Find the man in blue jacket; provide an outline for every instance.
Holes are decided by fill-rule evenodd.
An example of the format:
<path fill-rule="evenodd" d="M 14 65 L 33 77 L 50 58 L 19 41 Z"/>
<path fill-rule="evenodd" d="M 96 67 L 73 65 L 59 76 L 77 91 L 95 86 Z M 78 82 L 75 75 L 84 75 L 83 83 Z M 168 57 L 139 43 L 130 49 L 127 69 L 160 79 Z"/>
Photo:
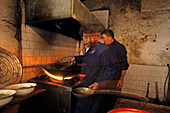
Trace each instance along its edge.
<path fill-rule="evenodd" d="M 112 30 L 108 29 L 104 30 L 101 34 L 101 35 L 106 46 L 107 45 L 109 46 L 109 48 L 111 55 L 112 63 L 113 61 L 116 65 L 117 69 L 117 73 L 115 74 L 114 75 L 114 80 L 117 80 L 118 81 L 117 86 L 117 87 L 122 88 L 123 86 L 123 82 L 126 72 L 127 68 L 128 70 L 129 65 L 127 59 L 127 52 L 125 46 L 114 39 L 114 34 Z"/>
<path fill-rule="evenodd" d="M 87 42 L 90 44 L 90 48 L 86 53 L 85 55 L 80 57 L 80 56 L 75 57 L 75 60 L 78 64 L 78 62 L 82 61 L 83 65 L 81 70 L 81 74 L 84 74 L 85 76 L 82 80 L 80 84 L 80 87 L 90 87 L 93 89 L 98 89 L 101 87 L 100 83 L 106 82 L 110 80 L 113 80 L 114 76 L 113 76 L 116 72 L 116 68 L 114 63 L 111 63 L 109 48 L 103 44 L 99 43 L 98 39 L 101 37 L 100 32 L 98 32 L 91 30 L 84 30 L 83 34 L 83 38 L 85 38 L 90 41 Z M 104 95 L 92 95 L 88 97 L 83 99 L 78 99 L 76 106 L 76 108 L 75 113 L 106 113 L 113 108 L 112 99 L 113 96 L 108 98 L 108 96 Z"/>

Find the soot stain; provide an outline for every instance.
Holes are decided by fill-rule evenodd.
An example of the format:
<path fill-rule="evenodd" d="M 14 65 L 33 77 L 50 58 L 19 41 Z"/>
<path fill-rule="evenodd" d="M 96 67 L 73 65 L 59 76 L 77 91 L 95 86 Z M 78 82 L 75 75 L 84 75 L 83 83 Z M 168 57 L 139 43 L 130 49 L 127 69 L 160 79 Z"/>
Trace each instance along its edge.
<path fill-rule="evenodd" d="M 129 62 L 132 63 L 141 63 L 142 61 L 141 57 L 142 51 L 141 52 L 143 43 L 140 43 L 140 39 L 136 36 L 134 35 L 122 34 L 121 37 L 122 37 L 121 41 L 125 46 L 127 50 L 128 58 Z"/>
<path fill-rule="evenodd" d="M 157 35 L 155 33 L 155 36 L 153 40 L 153 42 L 157 42 Z"/>
<path fill-rule="evenodd" d="M 141 42 L 147 42 L 148 38 L 148 35 L 144 36 L 146 37 L 140 39 Z"/>

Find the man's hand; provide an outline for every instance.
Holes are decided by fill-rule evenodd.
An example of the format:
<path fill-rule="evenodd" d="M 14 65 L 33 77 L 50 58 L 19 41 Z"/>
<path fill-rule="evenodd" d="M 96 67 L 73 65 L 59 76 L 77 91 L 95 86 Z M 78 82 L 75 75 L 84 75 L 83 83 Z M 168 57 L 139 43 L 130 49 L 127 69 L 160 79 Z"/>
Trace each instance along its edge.
<path fill-rule="evenodd" d="M 119 88 L 122 88 L 123 86 L 123 81 L 124 80 L 120 79 L 117 84 L 118 89 Z"/>
<path fill-rule="evenodd" d="M 96 82 L 92 84 L 88 87 L 91 88 L 94 90 L 99 88 L 99 84 Z"/>
<path fill-rule="evenodd" d="M 80 54 L 80 52 L 84 49 L 80 48 L 75 51 L 77 52 L 75 53 Z"/>
<path fill-rule="evenodd" d="M 70 60 L 69 61 L 70 64 L 75 64 L 75 58 L 74 57 Z"/>

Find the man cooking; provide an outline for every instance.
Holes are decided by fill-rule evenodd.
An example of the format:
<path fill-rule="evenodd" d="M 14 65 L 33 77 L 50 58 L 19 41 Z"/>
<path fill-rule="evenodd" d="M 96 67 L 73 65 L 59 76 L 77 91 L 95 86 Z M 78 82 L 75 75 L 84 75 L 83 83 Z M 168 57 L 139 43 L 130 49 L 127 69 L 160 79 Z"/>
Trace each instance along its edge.
<path fill-rule="evenodd" d="M 85 29 L 83 33 L 83 38 L 85 38 L 87 39 L 90 46 L 90 48 L 83 57 L 78 57 L 80 56 L 75 57 L 75 61 L 77 62 L 82 61 L 83 65 L 81 70 L 81 74 L 84 74 L 85 76 L 82 80 L 80 84 L 80 87 L 89 87 L 93 89 L 97 89 L 100 88 L 100 83 L 105 82 L 103 81 L 113 80 L 113 76 L 115 72 L 116 74 L 116 69 L 115 65 L 111 63 L 110 55 L 108 47 L 103 44 L 99 43 L 98 40 L 100 37 L 100 31 L 97 31 L 97 29 L 89 30 Z M 75 113 L 105 113 L 112 109 L 113 108 L 112 103 L 112 98 L 109 98 L 108 100 L 108 96 L 102 95 L 92 95 L 88 97 L 83 99 L 78 99 L 76 106 Z"/>

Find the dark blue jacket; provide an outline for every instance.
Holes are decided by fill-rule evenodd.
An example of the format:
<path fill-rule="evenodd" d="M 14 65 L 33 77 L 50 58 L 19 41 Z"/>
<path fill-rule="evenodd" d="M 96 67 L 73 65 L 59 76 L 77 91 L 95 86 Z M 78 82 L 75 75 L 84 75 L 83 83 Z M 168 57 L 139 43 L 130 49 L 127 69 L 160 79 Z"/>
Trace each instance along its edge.
<path fill-rule="evenodd" d="M 85 55 L 84 57 L 80 57 L 76 57 L 76 61 L 81 61 L 80 59 L 84 58 L 82 60 L 85 66 L 82 67 L 81 73 L 86 75 L 86 76 L 83 80 L 80 85 L 82 87 L 87 87 L 95 82 L 99 82 L 107 80 L 113 80 L 114 76 L 113 76 L 116 72 L 116 68 L 114 64 L 113 65 L 111 61 L 110 57 L 111 58 L 108 46 L 103 45 L 103 44 L 100 43 L 90 49 Z M 93 95 L 83 99 L 78 99 L 76 106 L 76 108 L 75 113 L 105 113 L 109 110 L 111 110 L 113 106 L 111 106 L 114 102 L 114 98 L 113 96 L 99 95 Z"/>
<path fill-rule="evenodd" d="M 112 63 L 110 58 L 111 58 L 109 50 L 109 48 L 103 44 L 99 43 L 97 45 L 91 48 L 90 49 L 82 58 L 82 56 L 76 57 L 76 63 L 77 61 L 81 62 L 81 59 L 84 65 L 81 70 L 81 73 L 86 75 L 86 76 L 81 83 L 81 86 L 86 86 L 86 87 L 90 85 L 95 82 L 99 82 L 107 80 L 113 80 L 114 77 L 113 76 L 116 72 L 115 68 L 116 68 L 113 62 Z"/>
<path fill-rule="evenodd" d="M 112 63 L 113 61 L 116 65 L 117 69 L 117 73 L 115 75 L 114 73 L 114 78 L 115 80 L 119 80 L 121 75 L 121 70 L 127 70 L 129 66 L 127 59 L 127 52 L 125 47 L 123 46 L 125 45 L 123 45 L 114 39 L 114 42 L 109 45 L 110 55 L 111 53 L 111 57 Z"/>

